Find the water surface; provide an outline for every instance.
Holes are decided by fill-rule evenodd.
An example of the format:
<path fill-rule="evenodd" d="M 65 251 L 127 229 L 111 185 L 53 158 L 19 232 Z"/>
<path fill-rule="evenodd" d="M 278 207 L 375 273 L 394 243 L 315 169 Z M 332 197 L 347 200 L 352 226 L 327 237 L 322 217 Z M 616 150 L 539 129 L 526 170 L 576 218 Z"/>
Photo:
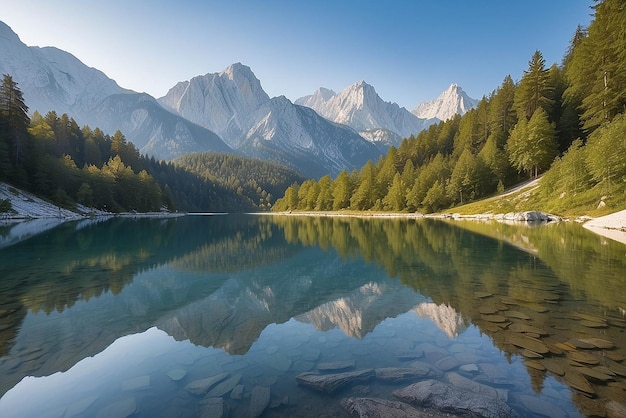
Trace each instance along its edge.
<path fill-rule="evenodd" d="M 231 215 L 226 216 L 192 216 L 170 219 L 116 219 L 67 223 L 0 251 L 0 416 L 16 417 L 127 416 L 195 416 L 208 412 L 207 399 L 221 398 L 231 417 L 255 415 L 252 399 L 257 388 L 269 388 L 269 402 L 259 407 L 264 416 L 347 416 L 339 401 L 348 396 L 394 399 L 392 391 L 414 383 L 416 379 L 394 382 L 376 378 L 350 384 L 330 395 L 297 384 L 296 376 L 308 372 L 324 374 L 395 367 L 428 370 L 424 377 L 453 383 L 465 378 L 484 386 L 523 416 L 605 416 L 626 404 L 625 369 L 626 246 L 592 234 L 576 224 L 563 223 L 532 228 L 493 223 L 400 219 L 376 219 Z M 215 384 L 197 390 L 200 381 L 217 375 Z"/>

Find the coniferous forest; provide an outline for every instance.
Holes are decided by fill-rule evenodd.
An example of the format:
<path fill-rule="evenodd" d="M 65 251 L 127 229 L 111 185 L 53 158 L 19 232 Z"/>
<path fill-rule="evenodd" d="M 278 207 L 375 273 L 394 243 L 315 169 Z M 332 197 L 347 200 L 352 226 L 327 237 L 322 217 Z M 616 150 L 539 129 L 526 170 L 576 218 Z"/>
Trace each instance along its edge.
<path fill-rule="evenodd" d="M 293 171 L 277 165 L 230 155 L 199 154 L 171 162 L 158 161 L 141 155 L 135 146 L 119 131 L 110 136 L 98 128 L 80 127 L 76 121 L 66 114 L 59 116 L 52 110 L 44 116 L 36 111 L 29 118 L 27 105 L 17 84 L 10 75 L 5 74 L 0 85 L 0 180 L 29 191 L 63 207 L 75 208 L 77 204 L 113 212 L 130 211 L 148 212 L 163 209 L 189 211 L 219 211 L 230 212 L 268 210 L 285 188 L 295 181 L 301 181 L 302 177 Z M 2 212 L 10 211 L 5 202 Z"/>
<path fill-rule="evenodd" d="M 533 54 L 520 80 L 516 82 L 507 75 L 500 86 L 468 113 L 435 125 L 415 136 L 405 138 L 398 148 L 393 148 L 376 162 L 370 161 L 358 171 L 342 172 L 333 180 L 328 176 L 291 185 L 274 206 L 274 210 L 357 210 L 435 212 L 492 195 L 524 180 L 542 175 L 540 199 L 545 210 L 564 210 L 569 204 L 592 208 L 600 200 L 616 208 L 626 205 L 626 50 L 626 11 L 621 0 L 603 0 L 593 6 L 594 18 L 588 28 L 578 27 L 560 65 L 554 64 L 548 67 L 540 51 Z"/>

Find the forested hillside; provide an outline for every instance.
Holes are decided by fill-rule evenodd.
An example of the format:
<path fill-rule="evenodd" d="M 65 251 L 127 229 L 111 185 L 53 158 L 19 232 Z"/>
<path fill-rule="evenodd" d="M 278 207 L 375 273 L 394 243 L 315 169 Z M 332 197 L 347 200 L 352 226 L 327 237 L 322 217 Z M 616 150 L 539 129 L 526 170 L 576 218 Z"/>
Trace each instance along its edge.
<path fill-rule="evenodd" d="M 5 74 L 0 85 L 0 180 L 32 192 L 63 207 L 72 208 L 78 204 L 114 212 L 135 210 L 140 212 L 157 211 L 161 209 L 189 211 L 219 211 L 236 212 L 268 209 L 274 202 L 273 196 L 281 192 L 291 183 L 303 179 L 293 172 L 276 166 L 232 156 L 214 156 L 203 154 L 175 164 L 141 156 L 135 146 L 118 130 L 111 136 L 96 128 L 80 127 L 76 121 L 66 114 L 59 116 L 52 110 L 44 116 L 35 111 L 29 118 L 27 105 L 17 84 L 10 75 Z M 11 210 L 5 201 L 0 207 L 1 213 Z M 189 161 L 189 169 L 185 168 L 185 161 Z"/>
<path fill-rule="evenodd" d="M 533 54 L 521 79 L 516 82 L 509 76 L 505 77 L 502 84 L 468 113 L 430 127 L 416 136 L 407 137 L 398 148 L 391 148 L 387 155 L 376 162 L 370 161 L 358 171 L 342 172 L 333 180 L 329 176 L 293 184 L 275 204 L 274 210 L 367 210 L 432 212 L 459 205 L 493 194 L 525 179 L 545 174 L 541 182 L 544 205 L 558 209 L 575 200 L 585 205 L 596 205 L 601 195 L 605 204 L 619 208 L 626 204 L 624 196 L 626 177 L 626 55 L 626 11 L 621 0 L 598 1 L 593 8 L 595 15 L 588 28 L 578 27 L 560 65 L 554 64 L 548 67 L 540 51 Z"/>

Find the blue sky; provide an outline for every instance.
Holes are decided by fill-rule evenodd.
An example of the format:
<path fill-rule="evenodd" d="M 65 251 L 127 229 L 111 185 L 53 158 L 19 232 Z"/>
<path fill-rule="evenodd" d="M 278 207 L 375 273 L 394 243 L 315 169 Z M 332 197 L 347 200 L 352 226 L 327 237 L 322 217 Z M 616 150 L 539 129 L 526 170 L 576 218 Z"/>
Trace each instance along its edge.
<path fill-rule="evenodd" d="M 452 83 L 458 83 L 471 97 L 480 98 L 496 89 L 507 74 L 519 81 L 535 49 L 541 51 L 548 65 L 560 63 L 578 24 L 585 26 L 591 21 L 593 0 L 409 0 L 405 1 L 391 0 L 247 0 L 177 0 L 21 0 L 4 3 L 0 19 L 7 24 L 30 46 L 55 46 L 73 54 L 86 64 L 101 70 L 123 87 L 161 97 L 176 83 L 201 74 L 220 72 L 232 63 L 240 62 L 250 67 L 270 96 L 284 95 L 292 101 L 323 86 L 338 91 L 362 79 L 374 86 L 383 99 L 411 109 L 421 102 L 435 98 Z"/>

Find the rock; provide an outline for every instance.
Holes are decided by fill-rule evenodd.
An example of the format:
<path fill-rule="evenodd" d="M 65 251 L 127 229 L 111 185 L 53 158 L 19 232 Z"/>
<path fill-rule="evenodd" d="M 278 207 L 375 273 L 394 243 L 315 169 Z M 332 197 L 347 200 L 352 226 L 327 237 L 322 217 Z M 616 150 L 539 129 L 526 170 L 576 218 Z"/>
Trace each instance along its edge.
<path fill-rule="evenodd" d="M 125 418 L 131 416 L 137 412 L 137 406 L 136 401 L 134 397 L 116 402 L 101 409 L 97 414 L 97 418 Z"/>
<path fill-rule="evenodd" d="M 615 345 L 610 341 L 598 338 L 588 338 L 584 339 L 579 339 L 579 341 L 581 341 L 585 343 L 590 344 L 600 349 L 610 349 L 614 348 Z"/>
<path fill-rule="evenodd" d="M 187 370 L 179 368 L 177 369 L 173 369 L 167 372 L 167 375 L 171 380 L 176 381 L 182 380 L 187 374 Z"/>
<path fill-rule="evenodd" d="M 228 377 L 228 373 L 223 373 L 207 378 L 196 380 L 192 382 L 185 386 L 185 390 L 195 395 L 201 396 L 205 394 L 215 385 Z"/>
<path fill-rule="evenodd" d="M 503 323 L 507 320 L 505 316 L 496 314 L 490 315 L 481 314 L 481 319 L 488 322 L 497 323 Z"/>
<path fill-rule="evenodd" d="M 626 416 L 626 404 L 612 400 L 605 404 L 607 415 L 607 416 L 611 418 L 616 417 L 622 417 Z"/>
<path fill-rule="evenodd" d="M 443 371 L 448 371 L 457 368 L 460 364 L 458 360 L 454 357 L 450 356 L 446 356 L 436 361 L 435 366 L 439 369 Z"/>
<path fill-rule="evenodd" d="M 367 381 L 376 376 L 373 369 L 368 369 L 366 370 L 322 375 L 311 373 L 303 373 L 297 376 L 296 379 L 298 383 L 304 386 L 330 394 L 346 386 Z"/>
<path fill-rule="evenodd" d="M 524 363 L 526 366 L 539 371 L 546 371 L 547 369 L 541 362 L 533 360 L 526 360 Z"/>
<path fill-rule="evenodd" d="M 244 385 L 238 385 L 234 387 L 230 394 L 230 398 L 235 400 L 239 400 L 242 399 L 243 395 L 243 392 L 245 388 Z"/>
<path fill-rule="evenodd" d="M 150 378 L 149 374 L 144 376 L 140 376 L 132 379 L 127 380 L 122 383 L 122 390 L 127 391 L 143 389 L 149 388 L 150 384 Z"/>
<path fill-rule="evenodd" d="M 518 347 L 527 349 L 536 353 L 543 354 L 549 353 L 548 347 L 540 340 L 526 336 L 522 334 L 514 333 L 508 333 L 505 339 L 507 343 L 514 345 Z"/>
<path fill-rule="evenodd" d="M 281 354 L 275 354 L 270 358 L 268 359 L 267 364 L 270 367 L 280 372 L 286 372 L 290 368 L 292 364 L 292 360 Z"/>
<path fill-rule="evenodd" d="M 322 372 L 335 371 L 344 371 L 352 369 L 356 366 L 354 361 L 340 361 L 338 362 L 330 362 L 320 363 L 317 367 L 318 370 Z"/>
<path fill-rule="evenodd" d="M 526 409 L 538 415 L 554 418 L 558 418 L 565 417 L 565 413 L 557 407 L 550 403 L 546 401 L 533 396 L 524 395 L 517 396 Z"/>
<path fill-rule="evenodd" d="M 422 368 L 398 368 L 391 367 L 387 368 L 383 368 L 375 369 L 376 378 L 388 382 L 399 382 L 412 379 L 417 380 L 424 377 L 428 375 L 429 370 L 425 370 Z"/>
<path fill-rule="evenodd" d="M 346 398 L 341 401 L 341 405 L 352 417 L 369 418 L 404 418 L 427 417 L 428 415 L 414 408 L 406 403 L 374 398 Z"/>
<path fill-rule="evenodd" d="M 417 349 L 412 351 L 400 353 L 395 357 L 400 361 L 406 361 L 415 360 L 420 358 L 424 356 L 424 354 L 423 350 Z"/>
<path fill-rule="evenodd" d="M 459 374 L 454 372 L 446 373 L 446 378 L 449 383 L 455 387 L 462 390 L 486 396 L 491 398 L 498 399 L 498 393 L 495 388 L 487 385 L 476 382 Z"/>
<path fill-rule="evenodd" d="M 212 397 L 221 397 L 229 393 L 238 384 L 241 379 L 241 374 L 237 374 L 225 380 L 218 384 L 214 387 L 207 393 L 207 397 L 211 398 Z"/>
<path fill-rule="evenodd" d="M 511 310 L 505 312 L 505 316 L 509 318 L 512 318 L 524 320 L 529 320 L 532 318 L 522 312 Z"/>
<path fill-rule="evenodd" d="M 479 371 L 478 366 L 475 364 L 466 364 L 459 367 L 459 370 L 466 373 L 478 373 Z"/>
<path fill-rule="evenodd" d="M 261 415 L 269 405 L 271 392 L 269 387 L 259 386 L 255 386 L 252 391 L 249 409 L 249 415 L 251 418 L 255 418 Z"/>
<path fill-rule="evenodd" d="M 596 365 L 600 363 L 598 358 L 592 354 L 583 352 L 569 352 L 567 355 L 569 359 L 579 363 L 591 365 Z"/>
<path fill-rule="evenodd" d="M 521 353 L 525 358 L 534 359 L 543 359 L 544 357 L 543 355 L 536 353 L 527 349 L 523 349 Z"/>
<path fill-rule="evenodd" d="M 577 370 L 587 378 L 587 379 L 597 383 L 605 383 L 614 379 L 610 376 L 597 370 L 584 367 L 579 367 Z"/>
<path fill-rule="evenodd" d="M 403 401 L 416 406 L 421 406 L 432 407 L 442 411 L 461 414 L 476 414 L 488 418 L 496 418 L 517 417 L 517 415 L 506 403 L 496 398 L 495 399 L 481 394 L 465 391 L 435 380 L 426 380 L 414 384 L 402 389 L 394 391 L 393 395 Z"/>
<path fill-rule="evenodd" d="M 218 397 L 219 398 L 210 398 L 202 400 L 198 405 L 199 417 L 204 418 L 223 418 L 228 416 L 229 412 L 229 408 L 227 403 L 223 399 Z"/>
<path fill-rule="evenodd" d="M 65 411 L 64 417 L 69 418 L 76 416 L 84 416 L 84 412 L 99 398 L 96 396 L 84 398 L 69 405 Z"/>

